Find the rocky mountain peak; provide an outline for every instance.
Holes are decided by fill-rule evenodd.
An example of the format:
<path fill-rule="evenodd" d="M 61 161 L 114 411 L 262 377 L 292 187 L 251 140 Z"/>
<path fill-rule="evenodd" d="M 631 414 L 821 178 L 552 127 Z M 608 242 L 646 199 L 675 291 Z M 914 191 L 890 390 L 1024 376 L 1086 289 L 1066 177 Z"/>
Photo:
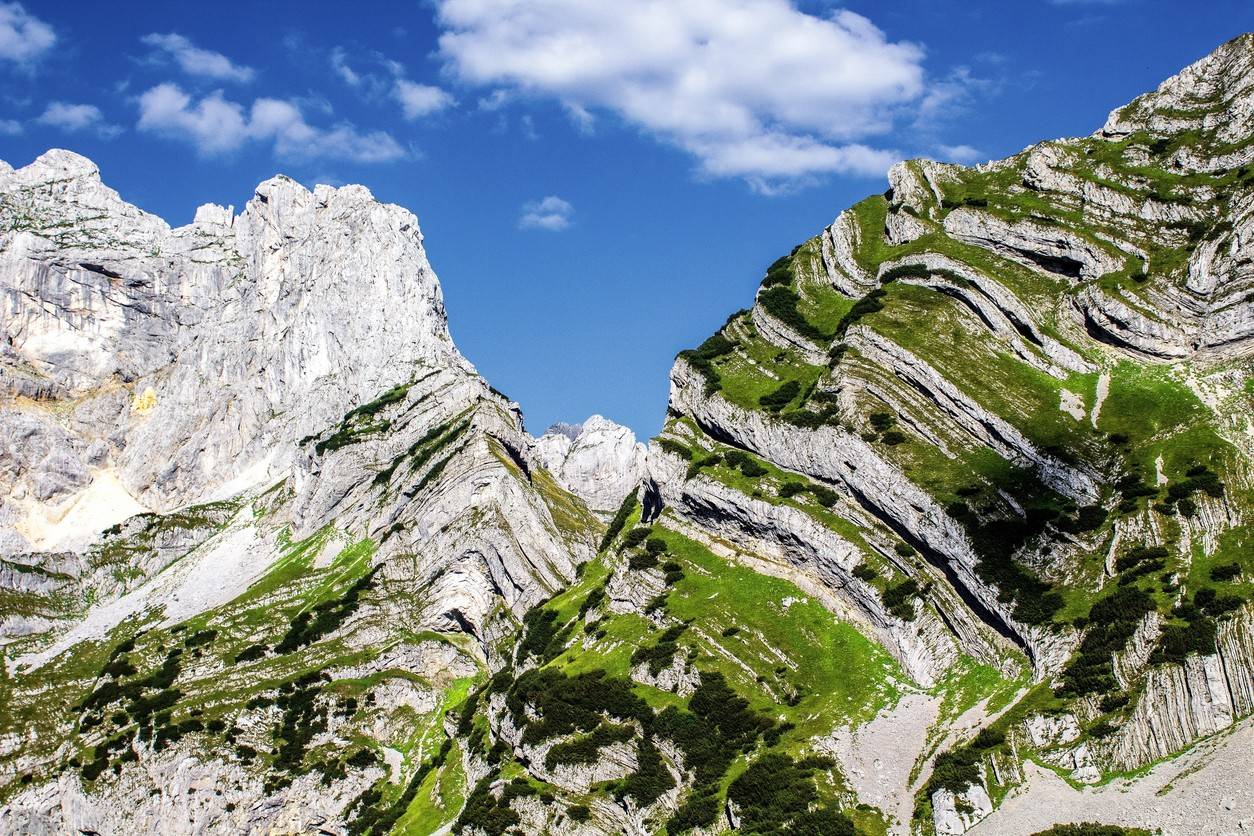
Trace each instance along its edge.
<path fill-rule="evenodd" d="M 1143 131 L 1160 138 L 1177 137 L 1194 133 L 1174 159 L 1177 164 L 1190 170 L 1209 171 L 1235 167 L 1249 162 L 1254 156 L 1248 147 L 1241 148 L 1254 130 L 1254 33 L 1246 33 L 1231 40 L 1163 82 L 1154 90 L 1113 111 L 1100 132 L 1101 136 L 1117 139 Z"/>
<path fill-rule="evenodd" d="M 579 425 L 559 423 L 553 426 L 534 443 L 537 456 L 565 488 L 583 499 L 592 510 L 604 513 L 613 511 L 627 493 L 638 485 L 645 472 L 645 446 L 638 442 L 630 429 L 595 413 Z"/>

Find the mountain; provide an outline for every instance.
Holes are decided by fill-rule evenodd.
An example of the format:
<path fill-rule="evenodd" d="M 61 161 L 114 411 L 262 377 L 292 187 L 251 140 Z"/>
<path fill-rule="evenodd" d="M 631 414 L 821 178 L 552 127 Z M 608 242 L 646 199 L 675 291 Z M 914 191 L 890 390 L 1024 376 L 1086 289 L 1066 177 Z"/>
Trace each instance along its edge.
<path fill-rule="evenodd" d="M 454 347 L 415 217 L 356 186 L 309 190 L 282 176 L 263 183 L 242 213 L 210 206 L 179 230 L 122 202 L 85 158 L 54 150 L 23 169 L 0 168 L 1 383 L 8 395 L 0 423 L 0 626 L 7 649 L 0 696 L 0 832 L 655 833 L 1032 834 L 1065 822 L 1109 822 L 1106 833 L 1231 833 L 1250 826 L 1254 688 L 1254 35 L 1241 36 L 1114 113 L 1094 136 L 1045 142 L 975 169 L 914 159 L 891 169 L 888 191 L 860 202 L 768 267 L 752 305 L 674 362 L 666 425 L 644 452 L 629 431 L 597 416 L 529 437 L 517 406 L 488 386 Z"/>

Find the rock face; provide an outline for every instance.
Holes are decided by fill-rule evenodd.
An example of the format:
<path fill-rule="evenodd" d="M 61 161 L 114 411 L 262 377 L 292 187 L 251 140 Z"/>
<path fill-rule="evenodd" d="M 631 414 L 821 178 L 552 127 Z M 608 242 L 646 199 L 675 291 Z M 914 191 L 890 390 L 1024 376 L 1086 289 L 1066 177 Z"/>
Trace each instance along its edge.
<path fill-rule="evenodd" d="M 31 164 L 0 177 L 0 208 L 7 220 L 0 243 L 0 298 L 4 307 L 4 383 L 15 394 L 83 398 L 75 423 L 110 418 L 109 455 L 123 484 L 141 503 L 161 511 L 205 497 L 269 483 L 290 464 L 296 441 L 333 423 L 349 408 L 409 379 L 418 363 L 469 368 L 448 337 L 441 292 L 426 258 L 417 221 L 407 210 L 378 203 L 363 186 L 308 189 L 281 175 L 261 184 L 239 217 L 218 206 L 200 207 L 192 224 L 175 229 L 127 204 L 101 182 L 95 165 L 69 152 L 52 150 Z M 106 390 L 126 386 L 131 396 L 120 403 Z M 105 399 L 108 416 L 96 414 Z"/>
<path fill-rule="evenodd" d="M 0 431 L 0 596 L 8 655 L 0 765 L 6 800 L 0 818 L 2 832 L 133 831 L 205 832 L 342 827 L 351 802 L 387 774 L 376 765 L 414 742 L 406 728 L 416 716 L 438 725 L 445 690 L 478 675 L 527 610 L 568 583 L 592 554 L 599 521 L 545 470 L 516 406 L 490 389 L 449 340 L 441 294 L 411 212 L 375 201 L 363 186 L 308 189 L 281 175 L 262 184 L 242 213 L 202 206 L 191 225 L 175 229 L 123 202 L 83 157 L 52 150 L 27 167 L 0 173 L 1 384 L 7 394 Z M 352 766 L 303 751 L 338 752 L 349 730 L 372 743 Z M 96 648 L 113 645 L 120 668 L 97 675 Z M 107 716 L 74 706 L 95 687 Z M 183 645 L 188 618 L 213 625 Z M 574 464 L 597 492 L 610 478 Z M 154 722 L 144 700 L 157 694 L 165 707 Z M 290 767 L 253 765 L 259 751 Z M 309 771 L 315 762 L 333 770 L 324 782 Z M 292 722 L 313 736 L 293 744 Z M 97 684 L 129 681 L 122 695 Z M 115 767 L 99 779 L 92 758 Z M 423 694 L 411 694 L 414 676 L 429 684 Z M 594 459 L 600 445 L 595 431 L 586 443 Z M 18 778 L 40 775 L 24 792 Z"/>
<path fill-rule="evenodd" d="M 615 510 L 626 494 L 635 488 L 644 476 L 646 451 L 644 445 L 637 442 L 631 430 L 598 415 L 593 415 L 579 425 L 560 424 L 552 427 L 536 441 L 534 449 L 540 460 L 565 488 L 584 500 L 592 510 L 604 513 Z"/>

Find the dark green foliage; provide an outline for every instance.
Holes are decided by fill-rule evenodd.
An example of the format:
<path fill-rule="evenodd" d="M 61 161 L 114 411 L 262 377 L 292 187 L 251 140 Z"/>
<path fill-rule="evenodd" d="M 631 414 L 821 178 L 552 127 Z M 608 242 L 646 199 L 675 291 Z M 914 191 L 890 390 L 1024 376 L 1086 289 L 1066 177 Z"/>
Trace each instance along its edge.
<path fill-rule="evenodd" d="M 863 317 L 883 309 L 883 298 L 887 295 L 882 288 L 876 288 L 856 302 L 838 323 L 835 336 L 839 339 L 843 339 L 849 328 L 855 324 Z"/>
<path fill-rule="evenodd" d="M 567 808 L 566 813 L 572 821 L 579 822 L 584 822 L 590 819 L 591 815 L 590 809 L 587 805 L 577 804 Z"/>
<path fill-rule="evenodd" d="M 664 450 L 680 457 L 686 460 L 690 461 L 693 455 L 691 449 L 684 445 L 669 438 L 662 438 L 657 440 L 658 445 Z"/>
<path fill-rule="evenodd" d="M 658 559 L 654 554 L 647 552 L 640 552 L 630 556 L 628 560 L 628 568 L 634 571 L 637 571 L 654 568 L 658 565 Z"/>
<path fill-rule="evenodd" d="M 404 462 L 409 461 L 409 469 L 415 471 L 421 469 L 436 453 L 466 430 L 470 424 L 470 419 L 466 419 L 450 431 L 452 421 L 445 422 L 434 427 L 382 470 L 375 474 L 371 485 L 380 486 L 388 484 L 397 468 Z"/>
<path fill-rule="evenodd" d="M 305 753 L 313 737 L 327 729 L 327 708 L 319 702 L 322 682 L 330 679 L 324 674 L 309 673 L 291 683 L 294 687 L 289 693 L 281 693 L 275 702 L 283 711 L 277 728 L 274 733 L 276 752 L 272 767 L 272 774 L 267 783 L 271 790 L 280 788 L 289 784 L 293 776 L 302 772 Z"/>
<path fill-rule="evenodd" d="M 880 441 L 889 446 L 895 446 L 908 440 L 905 434 L 897 430 L 889 430 L 881 436 Z"/>
<path fill-rule="evenodd" d="M 788 498 L 804 492 L 807 490 L 806 484 L 798 481 L 786 481 L 779 487 L 779 496 L 783 498 Z"/>
<path fill-rule="evenodd" d="M 911 546 L 904 542 L 899 542 L 894 545 L 894 550 L 899 556 L 906 557 L 910 557 L 916 554 L 916 550 Z"/>
<path fill-rule="evenodd" d="M 913 600 L 920 596 L 921 591 L 917 581 L 911 577 L 895 584 L 889 586 L 880 594 L 885 605 L 893 615 L 905 621 L 912 621 L 915 617 L 913 605 Z"/>
<path fill-rule="evenodd" d="M 590 732 L 599 725 L 605 714 L 622 721 L 635 719 L 647 724 L 653 716 L 647 704 L 633 693 L 630 682 L 622 678 L 609 676 L 603 671 L 593 671 L 569 677 L 554 669 L 542 668 L 529 671 L 518 678 L 507 695 L 507 705 L 517 727 L 524 728 L 522 743 L 534 743 L 579 731 Z M 529 704 L 539 719 L 529 722 L 524 709 Z"/>
<path fill-rule="evenodd" d="M 346 414 L 333 434 L 327 438 L 316 442 L 315 451 L 319 456 L 352 444 L 373 433 L 383 432 L 390 428 L 390 422 L 385 420 L 373 421 L 374 416 L 386 406 L 402 400 L 412 384 L 407 383 L 391 388 L 374 400 L 357 407 Z"/>
<path fill-rule="evenodd" d="M 1059 526 L 1074 533 L 1082 533 L 1097 530 L 1104 524 L 1108 516 L 1107 510 L 1098 505 L 1087 505 L 1078 509 L 1074 520 L 1068 519 Z"/>
<path fill-rule="evenodd" d="M 594 763 L 597 759 L 601 748 L 616 742 L 625 742 L 631 740 L 635 733 L 633 726 L 604 723 L 600 723 L 592 732 L 558 744 L 551 748 L 545 757 L 545 766 L 550 771 L 561 765 Z"/>
<path fill-rule="evenodd" d="M 968 745 L 951 750 L 938 756 L 934 764 L 933 771 L 926 788 L 926 795 L 930 797 L 941 789 L 946 789 L 955 794 L 960 794 L 968 787 L 982 782 L 980 764 L 985 752 L 1003 744 L 1005 739 L 1004 733 L 990 728 L 984 728 Z"/>
<path fill-rule="evenodd" d="M 101 675 L 113 678 L 117 678 L 134 675 L 138 671 L 124 654 L 110 660 L 101 671 Z"/>
<path fill-rule="evenodd" d="M 430 772 L 443 764 L 451 749 L 452 741 L 446 739 L 435 756 L 421 765 L 407 783 L 405 791 L 392 803 L 384 807 L 379 806 L 382 802 L 382 793 L 377 786 L 364 791 L 347 809 L 357 811 L 348 823 L 347 832 L 353 836 L 359 836 L 368 832 L 379 836 L 389 833 L 413 802 L 422 784 Z M 476 787 L 476 791 L 486 783 L 486 779 Z M 359 754 L 369 750 L 360 750 Z M 458 824 L 463 822 L 459 817 Z M 504 829 L 496 832 L 504 833 Z"/>
<path fill-rule="evenodd" d="M 286 634 L 275 648 L 275 654 L 285 654 L 318 641 L 338 628 L 357 610 L 361 593 L 373 588 L 375 569 L 358 579 L 341 597 L 319 603 L 310 611 L 303 612 L 294 617 Z"/>
<path fill-rule="evenodd" d="M 681 352 L 679 356 L 687 361 L 705 380 L 705 394 L 708 396 L 722 388 L 717 370 L 713 367 L 713 360 L 735 351 L 737 344 L 727 338 L 720 332 L 708 338 L 696 349 Z"/>
<path fill-rule="evenodd" d="M 609 524 L 597 551 L 603 551 L 608 548 L 624 527 L 631 514 L 635 511 L 639 504 L 635 491 L 634 490 L 626 496 Z"/>
<path fill-rule="evenodd" d="M 916 278 L 922 278 L 926 279 L 931 273 L 926 266 L 922 264 L 913 263 L 899 265 L 884 272 L 880 277 L 881 284 L 888 284 L 898 279 L 911 277 Z"/>
<path fill-rule="evenodd" d="M 759 402 L 763 407 L 773 412 L 778 412 L 790 403 L 800 393 L 800 384 L 794 380 L 789 380 L 784 382 L 773 391 L 760 397 Z"/>
<path fill-rule="evenodd" d="M 1056 825 L 1046 830 L 1037 832 L 1032 836 L 1149 836 L 1149 831 L 1137 828 L 1125 828 L 1121 826 L 1085 822 L 1076 824 L 1064 824 Z"/>
<path fill-rule="evenodd" d="M 685 479 L 691 479 L 700 472 L 704 468 L 717 466 L 722 460 L 718 453 L 695 457 L 688 467 L 685 475 Z"/>
<path fill-rule="evenodd" d="M 1209 574 L 1211 579 L 1218 582 L 1225 582 L 1233 580 L 1242 574 L 1242 569 L 1239 563 L 1233 561 L 1232 563 L 1219 565 L 1212 567 Z"/>
<path fill-rule="evenodd" d="M 583 619 L 586 614 L 600 605 L 605 598 L 605 586 L 599 586 L 590 591 L 586 598 L 582 603 L 578 612 L 578 618 Z"/>
<path fill-rule="evenodd" d="M 887 412 L 878 411 L 872 412 L 869 416 L 869 424 L 878 432 L 882 432 L 886 431 L 895 425 L 897 419 L 892 414 Z"/>
<path fill-rule="evenodd" d="M 1168 625 L 1164 627 L 1157 645 L 1150 658 L 1151 664 L 1175 663 L 1183 663 L 1189 655 L 1198 654 L 1204 655 L 1216 653 L 1217 626 L 1213 618 L 1201 616 L 1192 618 L 1187 625 Z"/>
<path fill-rule="evenodd" d="M 662 670 L 671 664 L 678 649 L 677 641 L 686 629 L 687 624 L 681 623 L 665 630 L 654 645 L 638 647 L 633 653 L 631 659 L 632 666 L 647 663 L 650 673 L 655 676 Z"/>
<path fill-rule="evenodd" d="M 516 659 L 521 662 L 532 655 L 539 657 L 543 663 L 559 654 L 570 628 L 561 631 L 556 621 L 558 612 L 538 606 L 531 610 L 524 616 L 523 637 L 518 646 Z"/>
<path fill-rule="evenodd" d="M 667 548 L 666 542 L 659 538 L 649 538 L 645 544 L 647 553 L 656 557 L 666 552 Z"/>
<path fill-rule="evenodd" d="M 737 626 L 729 626 L 722 631 L 721 634 L 724 638 L 729 638 L 737 635 L 740 631 L 742 629 Z"/>
<path fill-rule="evenodd" d="M 751 710 L 748 703 L 728 687 L 722 673 L 702 672 L 700 685 L 690 699 L 687 711 L 670 706 L 657 716 L 651 728 L 656 735 L 670 740 L 684 753 L 685 763 L 694 773 L 694 786 L 687 799 L 668 824 L 668 832 L 677 832 L 713 822 L 719 811 L 718 788 L 720 779 L 739 753 L 751 751 L 758 739 L 777 725 L 772 720 Z"/>
<path fill-rule="evenodd" d="M 758 478 L 767 474 L 767 469 L 763 467 L 751 456 L 741 450 L 730 450 L 724 454 L 724 460 L 731 467 L 737 468 L 745 476 L 751 478 Z"/>
<path fill-rule="evenodd" d="M 821 505 L 827 508 L 830 508 L 835 505 L 839 498 L 838 494 L 834 491 L 826 487 L 812 483 L 808 488 L 810 492 Z"/>
<path fill-rule="evenodd" d="M 984 750 L 993 748 L 1000 745 L 1005 742 L 1005 733 L 990 727 L 981 730 L 974 739 L 971 745 L 978 749 Z"/>
<path fill-rule="evenodd" d="M 776 285 L 759 292 L 757 300 L 768 313 L 797 333 L 810 339 L 826 343 L 830 336 L 822 332 L 806 319 L 797 308 L 801 298 L 789 288 Z"/>
<path fill-rule="evenodd" d="M 768 753 L 757 760 L 729 786 L 727 797 L 737 805 L 741 823 L 740 832 L 747 834 L 823 834 L 827 836 L 855 836 L 853 823 L 832 804 L 821 804 L 812 776 L 817 772 L 831 769 L 836 763 L 823 757 L 811 757 L 796 761 L 784 755 Z"/>
<path fill-rule="evenodd" d="M 839 496 L 836 492 L 824 486 L 813 483 L 805 483 L 797 481 L 787 481 L 780 486 L 779 495 L 785 499 L 807 491 L 823 506 L 829 508 L 837 503 Z"/>
<path fill-rule="evenodd" d="M 860 564 L 853 569 L 853 574 L 856 578 L 869 583 L 878 578 L 878 573 L 871 567 L 865 564 Z"/>
<path fill-rule="evenodd" d="M 645 541 L 652 533 L 652 529 L 648 527 L 637 527 L 628 533 L 624 538 L 620 548 L 625 549 L 635 548 Z"/>
<path fill-rule="evenodd" d="M 637 770 L 622 780 L 618 795 L 632 797 L 641 808 L 647 807 L 676 785 L 675 781 L 666 767 L 650 735 L 646 735 L 639 741 L 637 753 Z"/>
<path fill-rule="evenodd" d="M 1116 559 L 1114 568 L 1119 572 L 1124 572 L 1147 561 L 1156 562 L 1168 557 L 1169 553 L 1165 547 L 1159 546 L 1152 547 L 1140 546 L 1135 546 Z"/>
<path fill-rule="evenodd" d="M 1063 684 L 1057 691 L 1060 695 L 1079 696 L 1094 693 L 1107 693 L 1118 689 L 1111 660 L 1112 654 L 1123 649 L 1144 616 L 1155 608 L 1153 600 L 1146 592 L 1126 585 L 1096 602 L 1090 610 L 1088 631 L 1080 645 L 1078 655 L 1068 666 L 1063 675 Z"/>
<path fill-rule="evenodd" d="M 183 642 L 187 648 L 191 648 L 211 643 L 218 635 L 217 631 L 212 629 L 202 630 L 186 636 Z"/>
<path fill-rule="evenodd" d="M 760 287 L 767 288 L 774 286 L 791 284 L 794 279 L 793 272 L 791 268 L 791 254 L 776 260 L 767 270 L 761 283 Z"/>
<path fill-rule="evenodd" d="M 661 568 L 664 573 L 664 581 L 668 586 L 672 586 L 680 581 L 684 578 L 684 573 L 681 565 L 674 561 L 668 561 L 662 564 Z"/>
<path fill-rule="evenodd" d="M 234 659 L 234 663 L 248 662 L 263 658 L 268 650 L 267 644 L 261 643 L 257 643 L 247 647 L 239 652 Z"/>
<path fill-rule="evenodd" d="M 1129 701 L 1128 695 L 1121 693 L 1113 693 L 1103 696 L 1100 705 L 1102 711 L 1108 713 L 1119 709 L 1127 705 Z"/>
<path fill-rule="evenodd" d="M 1196 465 L 1187 470 L 1185 480 L 1169 484 L 1167 492 L 1167 502 L 1177 502 L 1188 497 L 1195 492 L 1201 491 L 1213 498 L 1220 498 L 1224 495 L 1225 487 L 1216 474 L 1205 465 Z"/>

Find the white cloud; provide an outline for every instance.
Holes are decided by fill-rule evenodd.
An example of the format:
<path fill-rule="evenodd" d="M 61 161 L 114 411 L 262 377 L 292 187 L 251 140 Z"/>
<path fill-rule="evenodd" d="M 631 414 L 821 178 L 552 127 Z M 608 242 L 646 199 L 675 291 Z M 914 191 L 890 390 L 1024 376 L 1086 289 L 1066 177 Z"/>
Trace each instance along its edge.
<path fill-rule="evenodd" d="M 337 46 L 330 52 L 330 59 L 333 70 L 347 84 L 354 87 L 360 86 L 363 82 L 363 76 L 349 66 L 345 50 Z"/>
<path fill-rule="evenodd" d="M 944 161 L 966 164 L 974 163 L 987 158 L 985 154 L 979 149 L 967 144 L 941 145 L 936 149 L 940 158 Z"/>
<path fill-rule="evenodd" d="M 276 156 L 290 159 L 343 159 L 362 163 L 391 161 L 407 156 L 407 152 L 386 132 L 361 133 L 346 123 L 322 129 L 307 123 L 298 105 L 290 101 L 268 98 L 256 98 L 246 115 L 244 105 L 226 99 L 221 91 L 216 91 L 196 101 L 175 84 L 165 82 L 147 91 L 139 97 L 140 116 L 138 129 L 191 142 L 203 156 L 211 156 L 235 150 L 252 141 L 272 143 Z"/>
<path fill-rule="evenodd" d="M 255 71 L 249 67 L 235 64 L 223 54 L 195 46 L 189 39 L 176 33 L 159 34 L 153 33 L 143 37 L 140 41 L 173 59 L 184 72 L 190 75 L 222 81 L 247 82 L 254 77 Z"/>
<path fill-rule="evenodd" d="M 569 227 L 574 210 L 573 206 L 568 202 L 557 196 L 548 196 L 540 200 L 528 202 L 522 208 L 522 212 L 519 222 L 519 229 L 540 229 L 552 231 L 561 231 Z"/>
<path fill-rule="evenodd" d="M 105 121 L 102 113 L 98 107 L 88 104 L 74 104 L 62 102 L 51 102 L 36 121 L 41 124 L 62 129 L 69 132 L 93 131 L 102 138 L 109 139 L 119 134 L 122 129 Z"/>
<path fill-rule="evenodd" d="M 742 0 L 734 5 L 716 0 L 626 0 L 617 4 L 556 0 L 525 4 L 509 0 L 437 0 L 441 56 L 458 78 L 467 83 L 506 88 L 558 99 L 582 130 L 590 129 L 594 111 L 609 111 L 694 154 L 707 174 L 776 180 L 834 171 L 864 173 L 896 155 L 865 146 L 864 139 L 888 131 L 902 108 L 927 93 L 921 49 L 913 44 L 890 42 L 867 18 L 843 9 L 825 18 L 803 13 L 786 0 Z"/>
<path fill-rule="evenodd" d="M 401 105 L 404 118 L 411 121 L 425 115 L 440 111 L 454 104 L 454 99 L 449 93 L 437 87 L 416 83 L 403 78 L 397 78 L 393 90 L 393 96 Z"/>
<path fill-rule="evenodd" d="M 10 136 L 22 134 L 23 128 L 20 122 L 10 119 L 0 119 L 0 135 L 6 135 Z"/>
<path fill-rule="evenodd" d="M 0 3 L 0 59 L 6 59 L 22 65 L 30 64 L 50 49 L 56 43 L 56 33 L 50 25 L 28 13 L 21 3 Z"/>

